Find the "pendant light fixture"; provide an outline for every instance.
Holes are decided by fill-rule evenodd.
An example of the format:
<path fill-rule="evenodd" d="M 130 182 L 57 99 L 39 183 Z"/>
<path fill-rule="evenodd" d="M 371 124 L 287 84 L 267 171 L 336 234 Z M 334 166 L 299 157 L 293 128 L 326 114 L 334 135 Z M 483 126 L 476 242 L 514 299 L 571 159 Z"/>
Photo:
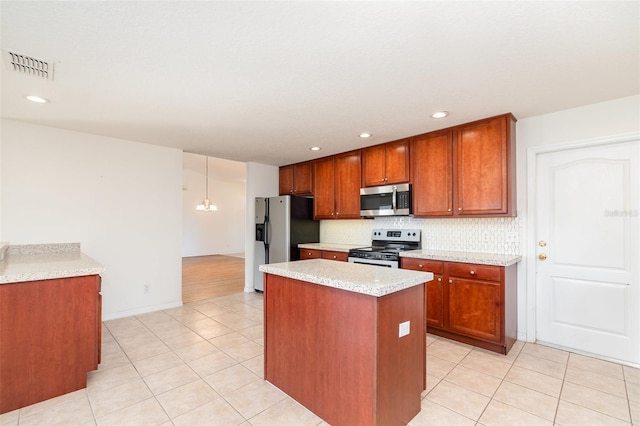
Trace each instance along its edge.
<path fill-rule="evenodd" d="M 208 155 L 206 158 L 206 197 L 196 208 L 196 210 L 203 211 L 217 211 L 217 206 L 214 204 L 209 200 L 208 187 L 208 181 L 209 183 L 208 174 Z"/>

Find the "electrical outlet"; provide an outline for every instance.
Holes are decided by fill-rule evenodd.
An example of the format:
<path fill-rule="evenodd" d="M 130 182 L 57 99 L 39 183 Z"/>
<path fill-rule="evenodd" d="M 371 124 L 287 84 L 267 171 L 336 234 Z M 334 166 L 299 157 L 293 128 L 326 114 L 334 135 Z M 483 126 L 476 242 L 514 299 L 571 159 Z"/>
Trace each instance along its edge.
<path fill-rule="evenodd" d="M 151 293 L 151 285 L 149 284 L 145 284 L 144 287 L 144 293 L 147 294 Z"/>
<path fill-rule="evenodd" d="M 484 242 L 488 242 L 490 238 L 489 236 L 489 232 L 487 231 L 483 231 L 482 234 L 482 241 Z"/>
<path fill-rule="evenodd" d="M 520 236 L 518 232 L 507 232 L 506 234 L 505 241 L 511 243 L 516 243 L 520 241 Z"/>
<path fill-rule="evenodd" d="M 399 336 L 400 338 L 409 334 L 410 334 L 410 321 L 405 321 L 407 322 L 400 323 L 399 326 Z"/>

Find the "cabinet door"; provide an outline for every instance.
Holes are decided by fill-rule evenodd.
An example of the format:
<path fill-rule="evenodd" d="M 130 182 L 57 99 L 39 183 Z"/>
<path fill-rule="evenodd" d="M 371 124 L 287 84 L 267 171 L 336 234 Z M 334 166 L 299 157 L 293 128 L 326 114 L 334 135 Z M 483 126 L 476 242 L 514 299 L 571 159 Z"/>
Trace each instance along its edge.
<path fill-rule="evenodd" d="M 312 194 L 312 181 L 313 183 L 312 174 L 312 167 L 310 162 L 301 163 L 293 165 L 293 193 L 296 195 L 308 195 Z"/>
<path fill-rule="evenodd" d="M 279 168 L 279 195 L 288 195 L 293 194 L 294 187 L 293 186 L 293 166 L 284 166 Z"/>
<path fill-rule="evenodd" d="M 355 151 L 344 154 L 335 156 L 335 218 L 343 219 L 352 218 L 360 218 L 360 199 L 361 175 L 361 158 L 360 151 Z"/>
<path fill-rule="evenodd" d="M 493 282 L 480 280 L 449 277 L 447 286 L 448 294 L 449 313 L 448 318 L 449 322 L 448 327 L 451 331 L 457 332 L 465 335 L 499 343 L 502 341 L 502 310 L 503 302 L 500 282 Z"/>
<path fill-rule="evenodd" d="M 367 187 L 383 185 L 385 184 L 385 149 L 384 145 L 378 145 L 369 147 L 362 150 L 362 176 L 363 186 Z"/>
<path fill-rule="evenodd" d="M 401 268 L 427 272 L 432 272 L 434 276 L 433 280 L 426 283 L 425 303 L 426 311 L 426 321 L 427 325 L 442 328 L 444 327 L 444 293 L 443 262 L 412 258 L 401 258 Z"/>
<path fill-rule="evenodd" d="M 313 168 L 314 179 L 313 182 L 314 204 L 314 219 L 330 219 L 334 218 L 334 205 L 335 201 L 334 180 L 334 160 L 332 156 L 328 158 L 314 161 Z M 357 198 L 359 201 L 359 191 Z"/>
<path fill-rule="evenodd" d="M 409 140 L 407 139 L 393 142 L 385 144 L 386 149 L 385 150 L 385 184 L 392 184 L 408 182 L 410 177 L 409 146 Z"/>
<path fill-rule="evenodd" d="M 454 154 L 457 168 L 456 182 L 457 194 L 455 207 L 458 215 L 505 215 L 510 213 L 510 208 L 514 201 L 512 196 L 513 190 L 513 171 L 510 163 L 512 155 L 511 132 L 512 116 L 509 114 L 457 127 L 455 131 L 456 141 Z"/>
<path fill-rule="evenodd" d="M 413 212 L 415 216 L 453 216 L 453 178 L 452 167 L 453 155 L 452 132 L 448 130 L 443 132 L 435 132 L 414 137 L 411 143 L 411 178 L 413 193 Z"/>

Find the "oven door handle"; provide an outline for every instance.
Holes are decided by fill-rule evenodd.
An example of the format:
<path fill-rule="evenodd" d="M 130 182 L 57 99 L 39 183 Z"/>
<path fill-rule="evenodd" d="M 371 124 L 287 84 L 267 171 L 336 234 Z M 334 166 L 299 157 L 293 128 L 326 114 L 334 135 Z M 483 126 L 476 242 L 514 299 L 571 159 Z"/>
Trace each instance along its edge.
<path fill-rule="evenodd" d="M 397 195 L 397 186 L 395 185 L 393 185 L 392 198 L 392 208 L 394 212 L 397 210 L 397 199 L 396 201 Z"/>

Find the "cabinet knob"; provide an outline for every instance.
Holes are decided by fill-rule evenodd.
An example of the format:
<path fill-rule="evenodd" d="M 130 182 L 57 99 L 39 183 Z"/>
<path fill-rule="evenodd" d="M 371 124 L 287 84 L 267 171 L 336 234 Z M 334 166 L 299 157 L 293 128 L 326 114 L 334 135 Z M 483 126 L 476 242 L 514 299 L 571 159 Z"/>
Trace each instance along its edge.
<path fill-rule="evenodd" d="M 449 283 L 452 284 L 453 282 L 453 280 L 451 279 L 449 279 Z"/>
<path fill-rule="evenodd" d="M 385 178 L 383 178 L 382 177 L 381 182 L 384 182 L 385 180 Z"/>
<path fill-rule="evenodd" d="M 443 281 L 442 280 L 442 278 L 440 277 L 436 280 L 439 282 Z"/>
<path fill-rule="evenodd" d="M 423 268 L 423 264 L 419 264 L 418 266 L 419 268 Z"/>
<path fill-rule="evenodd" d="M 475 275 L 477 273 L 473 270 L 471 270 L 470 273 L 471 275 Z"/>
<path fill-rule="evenodd" d="M 450 212 L 453 210 L 450 208 L 446 211 Z"/>
<path fill-rule="evenodd" d="M 337 256 L 335 255 L 334 254 L 333 259 L 337 259 Z"/>
<path fill-rule="evenodd" d="M 462 207 L 460 207 L 459 206 L 458 211 L 462 211 Z"/>

